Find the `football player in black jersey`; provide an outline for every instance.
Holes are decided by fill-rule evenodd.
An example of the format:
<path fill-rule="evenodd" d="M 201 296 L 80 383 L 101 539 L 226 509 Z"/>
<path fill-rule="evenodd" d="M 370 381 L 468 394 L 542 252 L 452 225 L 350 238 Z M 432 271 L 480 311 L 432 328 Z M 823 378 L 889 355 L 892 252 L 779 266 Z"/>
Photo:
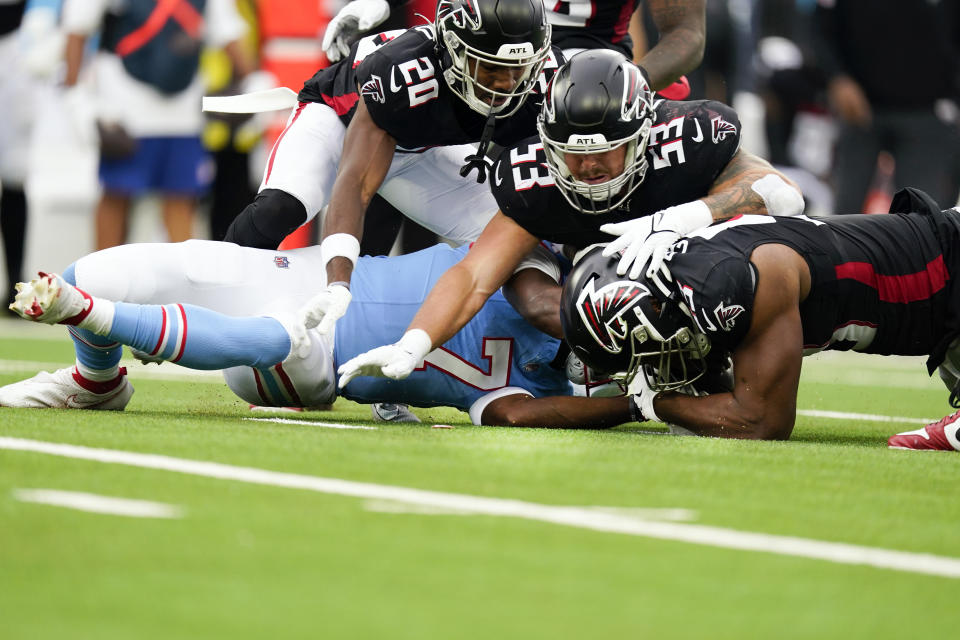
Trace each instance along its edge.
<path fill-rule="evenodd" d="M 673 246 L 662 268 L 633 280 L 616 274 L 616 257 L 605 257 L 599 249 L 592 250 L 575 266 L 565 284 L 562 305 L 564 332 L 573 352 L 594 369 L 623 372 L 631 383 L 638 419 L 663 421 L 698 435 L 733 438 L 788 439 L 793 429 L 802 357 L 826 349 L 887 355 L 928 355 L 928 374 L 937 370 L 949 390 L 952 407 L 960 406 L 960 210 L 941 211 L 933 200 L 918 190 L 903 190 L 895 197 L 891 211 L 914 213 L 826 218 L 741 216 L 688 235 Z M 959 411 L 920 430 L 895 435 L 888 440 L 891 448 L 960 450 Z M 730 352 L 736 379 L 732 391 L 697 397 L 676 392 L 708 372 L 711 359 L 724 359 Z"/>
<path fill-rule="evenodd" d="M 322 241 L 329 285 L 303 309 L 305 323 L 328 331 L 349 305 L 349 277 L 358 254 L 366 204 L 377 191 L 399 210 L 442 237 L 462 243 L 475 240 L 497 208 L 487 186 L 465 176 L 467 167 L 477 167 L 480 178 L 485 175 L 484 149 L 490 141 L 506 146 L 534 133 L 541 98 L 527 99 L 547 83 L 562 56 L 550 46 L 550 32 L 541 0 L 439 0 L 435 24 L 368 37 L 353 45 L 350 58 L 319 72 L 304 85 L 297 106 L 269 156 L 259 194 L 232 224 L 224 239 L 246 246 L 274 249 L 287 234 L 316 215 L 327 202 Z"/>
<path fill-rule="evenodd" d="M 362 355 L 341 366 L 341 384 L 358 374 L 405 377 L 433 347 L 442 344 L 471 318 L 484 301 L 510 277 L 520 260 L 543 239 L 579 248 L 612 239 L 610 233 L 624 234 L 615 241 L 623 246 L 624 256 L 618 267 L 625 272 L 642 249 L 664 247 L 666 240 L 740 213 L 798 215 L 803 206 L 801 194 L 765 161 L 739 149 L 739 122 L 732 108 L 710 101 L 652 103 L 649 87 L 636 66 L 612 50 L 592 50 L 575 55 L 553 78 L 539 119 L 540 138 L 530 138 L 503 152 L 493 170 L 492 188 L 500 208 L 463 261 L 446 272 L 436 284 L 403 337 L 388 349 Z M 559 297 L 559 288 L 533 281 L 547 314 Z M 560 333 L 559 317 L 547 315 L 538 327 L 555 335 Z M 532 279 L 540 277 L 532 270 L 527 270 Z"/>
<path fill-rule="evenodd" d="M 658 42 L 637 62 L 648 74 L 648 80 L 654 89 L 663 89 L 682 75 L 695 69 L 702 61 L 706 37 L 705 0 L 648 0 L 647 4 L 660 35 Z M 629 32 L 631 17 L 639 8 L 640 0 L 572 0 L 563 2 L 545 1 L 547 20 L 553 27 L 553 43 L 562 49 L 567 58 L 580 51 L 595 48 L 609 48 L 617 50 L 630 58 L 634 57 L 633 44 Z M 383 22 L 390 13 L 390 8 L 404 4 L 409 0 L 354 0 L 344 6 L 326 27 L 322 45 L 329 60 L 336 61 L 349 54 L 351 39 Z"/>

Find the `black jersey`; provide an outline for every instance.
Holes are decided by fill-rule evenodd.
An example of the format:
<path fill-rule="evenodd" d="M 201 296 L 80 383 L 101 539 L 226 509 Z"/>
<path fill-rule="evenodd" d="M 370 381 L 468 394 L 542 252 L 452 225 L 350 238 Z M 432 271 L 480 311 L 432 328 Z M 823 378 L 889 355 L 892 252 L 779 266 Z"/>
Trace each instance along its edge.
<path fill-rule="evenodd" d="M 633 219 L 706 196 L 717 177 L 737 151 L 740 143 L 740 123 L 735 111 L 726 105 L 712 101 L 679 102 L 660 100 L 655 105 L 656 119 L 650 133 L 647 155 L 649 167 L 642 183 L 623 205 L 604 214 L 586 214 L 571 205 L 556 186 L 547 168 L 546 157 L 539 138 L 528 139 L 502 153 L 495 168 L 492 189 L 501 211 L 537 238 L 582 248 L 591 244 L 610 241 L 613 237 L 598 230 L 601 225 Z"/>
<path fill-rule="evenodd" d="M 417 150 L 429 147 L 479 142 L 487 117 L 472 110 L 448 86 L 443 78 L 436 47 L 436 35 L 432 24 L 404 30 L 384 32 L 364 38 L 353 45 L 350 55 L 331 67 L 321 70 L 306 82 L 298 98 L 305 102 L 322 102 L 333 108 L 344 124 L 348 124 L 354 113 L 358 99 L 363 99 L 373 121 L 396 140 L 399 149 Z M 545 86 L 563 60 L 558 48 L 553 50 L 532 93 L 516 113 L 496 122 L 492 140 L 501 145 L 510 145 L 536 132 L 536 120 Z"/>
<path fill-rule="evenodd" d="M 631 16 L 639 5 L 639 0 L 546 0 L 545 5 L 548 21 L 552 26 L 552 42 L 562 49 L 575 48 L 611 48 L 620 51 L 633 60 L 633 44 L 628 32 Z"/>
<path fill-rule="evenodd" d="M 19 28 L 26 8 L 26 0 L 19 0 L 12 2 L 0 4 L 0 36 L 10 33 Z"/>
<path fill-rule="evenodd" d="M 800 305 L 805 355 L 827 349 L 890 355 L 929 355 L 956 332 L 958 317 L 954 278 L 960 274 L 960 212 L 952 210 L 943 213 L 862 215 L 818 219 L 799 217 L 740 216 L 696 232 L 678 243 L 667 264 L 700 329 L 716 343 L 732 350 L 742 341 L 750 326 L 758 272 L 748 258 L 757 246 L 773 243 L 789 246 L 805 258 L 812 278 L 808 296 Z"/>

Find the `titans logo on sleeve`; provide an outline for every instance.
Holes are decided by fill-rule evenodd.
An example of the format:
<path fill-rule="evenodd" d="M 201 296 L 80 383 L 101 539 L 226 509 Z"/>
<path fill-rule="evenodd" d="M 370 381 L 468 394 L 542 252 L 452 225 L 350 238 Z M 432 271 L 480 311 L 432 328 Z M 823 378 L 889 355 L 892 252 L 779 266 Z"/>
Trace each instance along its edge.
<path fill-rule="evenodd" d="M 560 193 L 548 171 L 543 149 L 538 137 L 529 138 L 503 151 L 496 164 L 492 189 L 501 211 L 538 238 L 579 247 L 610 240 L 610 236 L 599 231 L 600 225 L 632 219 L 703 197 L 740 147 L 740 122 L 735 112 L 724 104 L 712 101 L 681 102 L 660 100 L 655 106 L 656 119 L 651 129 L 647 152 L 650 165 L 644 181 L 627 202 L 617 209 L 600 215 L 585 214 L 570 205 Z"/>

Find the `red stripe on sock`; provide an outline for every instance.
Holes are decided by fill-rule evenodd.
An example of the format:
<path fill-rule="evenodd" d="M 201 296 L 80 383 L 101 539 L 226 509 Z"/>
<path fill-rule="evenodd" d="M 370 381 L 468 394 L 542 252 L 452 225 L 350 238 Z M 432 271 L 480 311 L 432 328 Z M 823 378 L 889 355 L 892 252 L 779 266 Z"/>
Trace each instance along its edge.
<path fill-rule="evenodd" d="M 179 349 L 175 358 L 171 361 L 177 363 L 183 355 L 187 337 L 187 321 L 184 309 L 181 304 L 177 304 L 176 306 L 179 311 L 180 319 L 181 317 L 182 330 L 180 340 Z"/>
<path fill-rule="evenodd" d="M 153 350 L 149 355 L 154 356 L 158 354 L 162 346 L 167 328 L 167 313 L 165 307 L 161 306 L 162 316 L 162 323 L 160 333 L 157 344 Z"/>

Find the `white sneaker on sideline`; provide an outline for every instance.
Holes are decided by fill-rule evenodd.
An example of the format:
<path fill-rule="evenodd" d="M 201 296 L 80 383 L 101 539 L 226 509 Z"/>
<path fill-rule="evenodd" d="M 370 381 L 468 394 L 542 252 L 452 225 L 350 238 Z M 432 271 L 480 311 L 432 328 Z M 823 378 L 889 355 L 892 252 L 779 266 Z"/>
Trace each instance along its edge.
<path fill-rule="evenodd" d="M 78 374 L 75 367 L 67 367 L 51 373 L 42 371 L 32 378 L 0 387 L 0 406 L 19 408 L 57 408 L 103 410 L 124 410 L 134 392 L 133 387 L 126 378 L 126 369 L 120 368 L 119 380 L 115 387 L 101 393 L 90 390 L 81 385 Z M 116 380 L 106 383 L 87 382 L 87 384 L 97 386 L 109 386 Z"/>
<path fill-rule="evenodd" d="M 374 422 L 413 423 L 421 423 L 420 419 L 410 411 L 409 406 L 405 404 L 393 403 L 375 403 L 370 405 Z"/>

